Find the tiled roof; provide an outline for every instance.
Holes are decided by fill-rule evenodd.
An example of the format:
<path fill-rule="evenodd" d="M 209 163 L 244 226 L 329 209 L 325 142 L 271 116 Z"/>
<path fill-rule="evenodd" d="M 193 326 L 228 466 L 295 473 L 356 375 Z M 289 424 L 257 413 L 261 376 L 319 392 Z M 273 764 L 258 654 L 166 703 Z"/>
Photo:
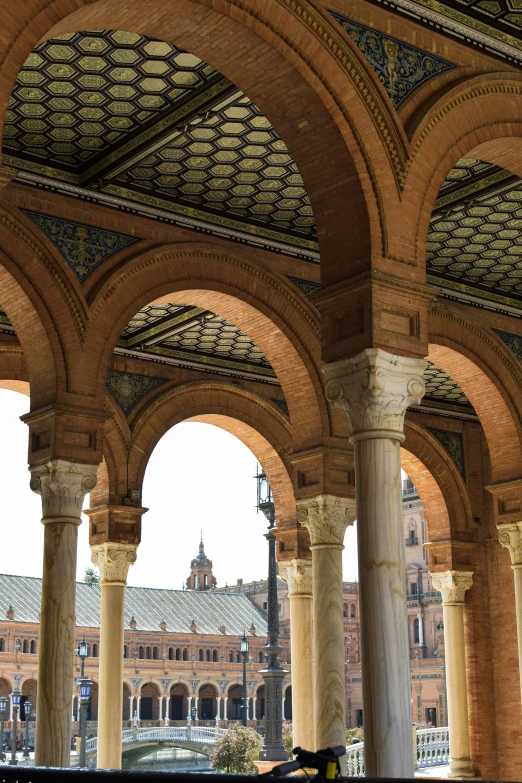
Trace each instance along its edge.
<path fill-rule="evenodd" d="M 185 591 L 135 587 L 128 587 L 126 591 L 125 625 L 128 629 L 130 619 L 134 615 L 138 630 L 158 631 L 160 622 L 165 619 L 168 633 L 190 633 L 190 626 L 194 620 L 199 634 L 217 635 L 221 626 L 226 628 L 226 635 L 239 636 L 254 623 L 258 636 L 266 636 L 267 628 L 266 621 L 262 613 L 245 595 L 225 594 L 212 591 Z M 20 622 L 39 623 L 39 618 L 42 580 L 38 578 L 0 574 L 0 616 L 4 616 L 12 604 L 15 620 Z M 99 627 L 101 587 L 97 584 L 78 582 L 77 587 L 76 618 L 78 627 Z"/>

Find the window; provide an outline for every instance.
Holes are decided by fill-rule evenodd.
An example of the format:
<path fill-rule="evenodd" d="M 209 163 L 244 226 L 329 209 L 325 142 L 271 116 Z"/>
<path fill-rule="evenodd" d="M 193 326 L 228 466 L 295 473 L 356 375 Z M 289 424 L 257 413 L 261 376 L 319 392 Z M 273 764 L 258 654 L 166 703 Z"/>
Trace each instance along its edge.
<path fill-rule="evenodd" d="M 150 646 L 147 646 L 146 649 L 146 659 L 151 659 L 151 650 Z"/>
<path fill-rule="evenodd" d="M 34 640 L 32 640 L 30 644 L 30 653 L 32 654 L 36 654 L 36 641 Z"/>
<path fill-rule="evenodd" d="M 205 574 L 204 577 L 204 587 L 205 589 L 208 588 L 208 574 Z"/>
<path fill-rule="evenodd" d="M 202 649 L 200 649 L 198 655 L 198 659 L 199 661 L 203 661 L 204 659 L 204 654 Z"/>
<path fill-rule="evenodd" d="M 258 657 L 258 661 L 261 665 L 264 661 L 263 660 L 263 652 L 261 651 L 259 651 Z"/>
<path fill-rule="evenodd" d="M 356 605 L 353 603 L 352 602 L 350 609 L 350 616 L 351 618 L 355 618 L 356 616 Z"/>
<path fill-rule="evenodd" d="M 95 642 L 92 647 L 92 657 L 98 658 L 98 646 Z"/>
<path fill-rule="evenodd" d="M 348 615 L 348 606 L 345 602 L 345 604 L 343 604 L 343 617 L 347 617 Z"/>
<path fill-rule="evenodd" d="M 124 659 L 128 658 L 128 649 L 127 645 L 124 645 L 123 651 L 123 655 Z"/>
<path fill-rule="evenodd" d="M 158 660 L 158 648 L 159 647 L 155 646 L 153 648 L 153 658 L 154 660 Z"/>
<path fill-rule="evenodd" d="M 240 663 L 240 652 L 238 651 L 236 651 L 236 663 Z"/>
<path fill-rule="evenodd" d="M 413 623 L 413 627 L 414 643 L 417 644 L 419 643 L 419 620 L 415 619 Z"/>
<path fill-rule="evenodd" d="M 418 587 L 416 582 L 410 584 L 410 593 L 412 596 L 417 595 L 418 591 Z"/>
<path fill-rule="evenodd" d="M 187 661 L 188 657 L 187 647 L 183 649 L 182 657 L 183 661 Z"/>
<path fill-rule="evenodd" d="M 26 640 L 23 641 L 22 651 L 24 654 L 28 653 L 28 641 Z"/>
<path fill-rule="evenodd" d="M 141 646 L 139 648 L 139 658 L 142 659 L 145 657 L 144 654 L 144 648 L 145 647 Z"/>
<path fill-rule="evenodd" d="M 170 660 L 174 660 L 174 648 L 170 647 L 169 648 L 168 655 L 168 659 Z"/>
<path fill-rule="evenodd" d="M 180 659 L 181 661 L 181 652 L 180 648 L 176 648 L 175 656 L 175 660 L 179 661 Z"/>
<path fill-rule="evenodd" d="M 206 662 L 210 662 L 210 650 L 207 649 L 205 654 L 205 658 Z"/>
<path fill-rule="evenodd" d="M 217 662 L 218 658 L 217 650 L 213 650 L 212 656 L 212 660 L 213 662 Z"/>
<path fill-rule="evenodd" d="M 267 609 L 267 605 L 268 606 L 267 602 L 264 602 L 263 604 L 263 608 L 266 612 Z"/>
<path fill-rule="evenodd" d="M 229 662 L 233 662 L 233 653 L 231 650 L 229 653 Z"/>
<path fill-rule="evenodd" d="M 2 637 L 0 640 L 0 652 L 4 652 L 4 640 Z"/>

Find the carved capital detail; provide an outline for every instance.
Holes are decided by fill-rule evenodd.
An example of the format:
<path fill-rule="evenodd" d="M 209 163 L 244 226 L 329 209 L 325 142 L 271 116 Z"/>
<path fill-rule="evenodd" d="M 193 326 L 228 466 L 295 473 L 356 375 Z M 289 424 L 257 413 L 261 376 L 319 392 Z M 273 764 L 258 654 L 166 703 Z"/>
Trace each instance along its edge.
<path fill-rule="evenodd" d="M 137 544 L 126 544 L 106 542 L 105 543 L 91 547 L 91 559 L 93 564 L 98 567 L 100 574 L 100 583 L 126 584 L 127 576 L 129 567 L 136 561 L 137 557 L 136 552 L 137 548 Z"/>
<path fill-rule="evenodd" d="M 453 605 L 464 604 L 465 594 L 467 590 L 471 588 L 473 572 L 466 572 L 462 571 L 448 570 L 448 571 L 431 574 L 432 582 L 434 588 L 442 593 L 442 601 L 443 605 Z"/>
<path fill-rule="evenodd" d="M 507 523 L 496 525 L 499 532 L 499 540 L 501 545 L 509 550 L 512 566 L 517 567 L 522 566 L 522 522 L 516 523 Z"/>
<path fill-rule="evenodd" d="M 287 581 L 288 587 L 288 595 L 290 598 L 294 596 L 312 596 L 312 561 L 303 559 L 295 559 L 280 563 L 280 575 Z"/>
<path fill-rule="evenodd" d="M 78 464 L 62 459 L 53 459 L 42 465 L 30 466 L 31 477 L 30 489 L 42 497 L 42 523 L 59 522 L 71 522 L 80 525 L 84 497 L 96 487 L 97 479 L 98 465 L 86 464 Z"/>
<path fill-rule="evenodd" d="M 324 365 L 323 369 L 326 379 L 325 394 L 332 407 L 343 408 L 348 414 L 352 430 L 352 440 L 368 437 L 399 435 L 399 439 L 403 439 L 404 418 L 407 408 L 413 404 L 419 404 L 425 392 L 424 373 L 426 366 L 425 360 L 395 355 L 378 348 L 368 348 L 353 358 Z"/>
<path fill-rule="evenodd" d="M 301 499 L 297 501 L 297 520 L 308 529 L 312 548 L 321 546 L 338 547 L 342 548 L 346 529 L 348 525 L 352 525 L 356 518 L 355 499 L 339 497 L 325 494 L 307 499 Z"/>

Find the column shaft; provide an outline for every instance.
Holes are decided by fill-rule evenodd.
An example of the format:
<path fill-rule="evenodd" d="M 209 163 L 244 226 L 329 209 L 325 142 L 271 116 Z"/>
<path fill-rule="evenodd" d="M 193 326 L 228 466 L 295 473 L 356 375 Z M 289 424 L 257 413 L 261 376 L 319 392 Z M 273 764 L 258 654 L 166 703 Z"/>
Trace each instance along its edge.
<path fill-rule="evenodd" d="M 453 778 L 474 777 L 470 754 L 470 743 L 467 698 L 464 622 L 464 593 L 472 585 L 472 572 L 447 571 L 432 574 L 432 581 L 434 588 L 442 592 L 443 604 L 444 639 L 446 672 L 447 704 L 450 756 L 450 772 L 447 776 Z"/>
<path fill-rule="evenodd" d="M 75 612 L 77 545 L 77 529 L 80 522 L 84 495 L 96 486 L 97 465 L 78 465 L 55 458 L 44 465 L 31 467 L 31 489 L 42 496 L 44 535 L 44 548 L 40 623 L 35 761 L 36 766 L 65 767 L 70 765 L 73 678 L 75 647 Z"/>
<path fill-rule="evenodd" d="M 519 675 L 521 694 L 522 700 L 522 522 L 516 523 L 506 523 L 497 525 L 500 543 L 509 550 L 514 579 L 515 603 L 517 634 L 518 647 Z"/>
<path fill-rule="evenodd" d="M 280 574 L 287 580 L 290 611 L 292 678 L 292 730 L 294 747 L 300 746 L 306 749 L 315 749 L 314 730 L 314 690 L 312 641 L 312 564 L 310 560 L 298 559 L 280 563 Z"/>
<path fill-rule="evenodd" d="M 101 600 L 99 666 L 98 744 L 97 753 L 97 767 L 104 769 L 121 769 L 123 692 L 123 660 L 125 589 L 128 566 L 136 560 L 136 545 L 106 543 L 92 547 L 92 562 L 100 568 Z"/>
<path fill-rule="evenodd" d="M 359 590 L 361 633 L 361 656 L 365 742 L 365 771 L 369 777 L 412 777 L 411 693 L 409 663 L 409 647 L 406 602 L 406 584 L 399 441 L 383 437 L 355 441 L 356 489 L 358 532 Z"/>
<path fill-rule="evenodd" d="M 521 692 L 521 701 L 522 699 L 522 564 L 518 564 L 520 565 L 512 566 L 514 578 L 515 600 L 517 634 L 518 648 L 519 670 L 519 677 Z"/>

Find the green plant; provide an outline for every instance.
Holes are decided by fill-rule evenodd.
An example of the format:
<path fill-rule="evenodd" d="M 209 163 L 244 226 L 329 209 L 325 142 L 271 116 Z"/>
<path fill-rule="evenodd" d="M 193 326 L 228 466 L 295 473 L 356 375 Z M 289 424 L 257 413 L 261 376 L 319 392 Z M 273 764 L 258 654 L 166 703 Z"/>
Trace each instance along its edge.
<path fill-rule="evenodd" d="M 364 742 L 364 733 L 362 727 L 357 727 L 359 728 L 346 729 L 346 742 L 347 746 L 353 744 L 352 740 L 357 740 L 357 742 Z"/>
<path fill-rule="evenodd" d="M 292 723 L 288 721 L 284 721 L 282 725 L 282 739 L 284 748 L 288 754 L 289 759 L 293 759 L 293 755 L 292 751 L 294 746 L 293 741 L 292 727 Z"/>
<path fill-rule="evenodd" d="M 219 739 L 210 754 L 211 768 L 220 771 L 229 773 L 256 774 L 257 769 L 253 762 L 258 760 L 263 743 L 261 736 L 252 728 L 244 727 L 240 724 L 233 724 Z"/>

